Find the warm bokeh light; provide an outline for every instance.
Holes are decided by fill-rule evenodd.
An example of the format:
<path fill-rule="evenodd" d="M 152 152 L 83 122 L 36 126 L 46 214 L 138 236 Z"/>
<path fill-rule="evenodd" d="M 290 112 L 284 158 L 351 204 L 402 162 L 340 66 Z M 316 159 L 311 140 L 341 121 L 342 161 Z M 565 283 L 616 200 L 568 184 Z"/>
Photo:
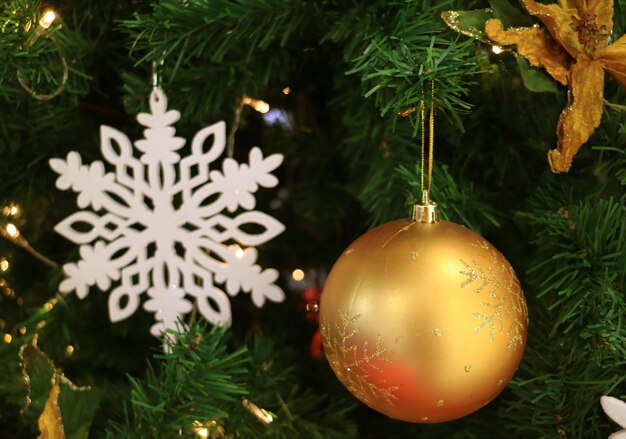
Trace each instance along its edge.
<path fill-rule="evenodd" d="M 304 271 L 300 269 L 295 269 L 292 273 L 292 278 L 296 281 L 301 281 L 304 279 L 305 275 Z"/>
<path fill-rule="evenodd" d="M 235 252 L 235 255 L 237 259 L 241 259 L 243 258 L 245 254 L 244 249 L 242 249 L 239 245 L 235 244 L 228 246 L 228 249 Z"/>
<path fill-rule="evenodd" d="M 503 49 L 499 46 L 494 45 L 492 48 L 493 53 L 498 54 L 502 53 L 503 51 Z"/>
<path fill-rule="evenodd" d="M 43 305 L 44 310 L 47 312 L 49 312 L 53 307 L 56 303 L 56 301 L 55 299 L 51 299 Z"/>

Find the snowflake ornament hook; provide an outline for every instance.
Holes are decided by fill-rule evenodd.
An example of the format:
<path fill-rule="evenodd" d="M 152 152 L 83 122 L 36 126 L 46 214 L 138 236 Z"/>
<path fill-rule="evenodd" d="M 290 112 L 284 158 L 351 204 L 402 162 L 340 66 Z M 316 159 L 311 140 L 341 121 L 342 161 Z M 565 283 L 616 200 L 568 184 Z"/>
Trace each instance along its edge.
<path fill-rule="evenodd" d="M 139 308 L 141 294 L 149 295 L 142 307 L 154 313 L 157 322 L 151 329 L 152 335 L 159 336 L 167 329 L 175 329 L 179 318 L 193 309 L 191 299 L 196 301 L 200 313 L 212 324 L 229 324 L 232 318 L 228 295 L 234 296 L 242 290 L 250 293 L 256 306 L 261 307 L 266 299 L 277 302 L 284 300 L 284 293 L 275 283 L 279 272 L 274 269 L 262 269 L 257 263 L 257 250 L 253 247 L 269 241 L 284 230 L 284 226 L 274 218 L 255 209 L 256 201 L 253 195 L 260 187 L 275 187 L 279 180 L 270 173 L 282 163 L 283 155 L 275 154 L 265 157 L 257 146 L 251 149 L 248 163 L 241 164 L 230 158 L 223 159 L 221 168 L 210 169 L 210 165 L 221 156 L 225 148 L 225 125 L 223 121 L 201 129 L 191 141 L 190 154 L 182 158 L 179 152 L 186 144 L 186 139 L 176 136 L 173 124 L 181 118 L 179 111 L 167 109 L 167 97 L 158 85 L 150 94 L 150 112 L 137 115 L 138 122 L 145 127 L 143 138 L 133 144 L 125 134 L 109 126 L 101 126 L 101 151 L 106 161 L 115 168 L 114 172 L 106 172 L 104 163 L 98 160 L 86 166 L 78 152 L 71 151 L 65 159 L 50 159 L 50 167 L 59 174 L 56 185 L 61 191 L 70 189 L 78 193 L 77 206 L 82 209 L 61 221 L 54 230 L 79 246 L 80 261 L 64 264 L 65 278 L 59 286 L 61 292 L 76 292 L 79 298 L 85 298 L 93 285 L 104 291 L 113 288 L 109 297 L 109 315 L 113 322 L 128 318 Z M 260 225 L 261 233 L 247 232 L 247 224 Z M 243 253 L 234 243 L 244 246 Z"/>

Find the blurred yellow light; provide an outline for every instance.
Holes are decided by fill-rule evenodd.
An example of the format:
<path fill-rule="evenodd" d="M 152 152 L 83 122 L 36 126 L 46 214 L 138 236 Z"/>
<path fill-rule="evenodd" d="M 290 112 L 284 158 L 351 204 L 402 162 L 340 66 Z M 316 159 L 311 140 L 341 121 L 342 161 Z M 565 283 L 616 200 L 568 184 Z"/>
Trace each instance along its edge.
<path fill-rule="evenodd" d="M 4 341 L 7 343 L 11 343 L 12 340 L 12 336 L 9 334 L 7 332 L 4 336 Z"/>
<path fill-rule="evenodd" d="M 292 272 L 292 278 L 296 281 L 301 281 L 304 279 L 305 275 L 304 271 L 300 269 L 297 269 Z"/>
<path fill-rule="evenodd" d="M 494 54 L 499 54 L 503 52 L 503 49 L 499 46 L 494 45 L 493 47 L 492 45 L 492 50 Z"/>
<path fill-rule="evenodd" d="M 6 272 L 9 268 L 9 263 L 7 259 L 3 257 L 1 258 L 0 259 L 0 271 Z"/>
<path fill-rule="evenodd" d="M 23 326 L 19 328 L 19 332 L 22 336 L 23 335 L 27 332 L 27 328 Z"/>
<path fill-rule="evenodd" d="M 270 107 L 268 103 L 260 100 L 258 100 L 252 104 L 253 108 L 257 111 L 263 114 L 267 113 L 270 109 Z"/>
<path fill-rule="evenodd" d="M 282 94 L 288 95 L 290 94 L 292 90 L 291 89 L 289 86 L 285 86 L 287 87 L 284 87 L 282 91 L 284 93 Z"/>
<path fill-rule="evenodd" d="M 53 11 L 49 9 L 45 11 L 45 12 L 39 21 L 39 25 L 45 29 L 49 28 L 55 19 L 56 17 L 54 11 Z"/>
<path fill-rule="evenodd" d="M 249 106 L 253 108 L 257 111 L 261 113 L 267 113 L 270 109 L 270 105 L 266 102 L 261 100 L 255 99 L 248 97 L 244 97 L 242 101 L 243 104 Z"/>
<path fill-rule="evenodd" d="M 209 437 L 209 432 L 207 428 L 203 426 L 203 424 L 199 421 L 194 421 L 193 426 L 194 424 L 193 432 L 194 430 L 198 437 L 205 439 Z"/>
<path fill-rule="evenodd" d="M 244 249 L 242 249 L 239 245 L 235 244 L 228 246 L 228 249 L 235 252 L 235 255 L 237 259 L 241 259 L 244 257 L 245 253 Z"/>
<path fill-rule="evenodd" d="M 65 350 L 65 353 L 67 357 L 69 357 L 73 354 L 74 350 L 74 347 L 70 345 L 68 345 Z"/>
<path fill-rule="evenodd" d="M 44 303 L 44 307 L 43 305 L 45 311 L 48 312 L 53 308 L 53 303 L 51 303 L 51 301 Z"/>
<path fill-rule="evenodd" d="M 15 225 L 11 223 L 8 223 L 5 228 L 10 237 L 14 238 L 18 236 L 19 235 L 19 231 Z"/>

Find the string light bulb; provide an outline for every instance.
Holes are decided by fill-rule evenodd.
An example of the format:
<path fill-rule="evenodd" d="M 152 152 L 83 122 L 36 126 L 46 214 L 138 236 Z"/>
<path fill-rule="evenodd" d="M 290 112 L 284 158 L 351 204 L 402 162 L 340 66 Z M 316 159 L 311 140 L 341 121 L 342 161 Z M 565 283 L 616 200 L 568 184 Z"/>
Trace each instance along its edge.
<path fill-rule="evenodd" d="M 195 429 L 196 435 L 201 438 L 204 439 L 208 438 L 209 433 L 207 428 L 203 427 L 200 427 Z"/>
<path fill-rule="evenodd" d="M 193 430 L 199 438 L 206 439 L 216 437 L 223 437 L 224 433 L 223 427 L 218 424 L 216 420 L 212 420 L 207 423 L 203 423 L 199 421 L 194 421 L 193 424 L 194 427 Z"/>
<path fill-rule="evenodd" d="M 3 257 L 1 258 L 0 259 L 0 271 L 5 272 L 9 270 L 10 265 L 7 259 Z"/>
<path fill-rule="evenodd" d="M 499 46 L 496 45 L 492 46 L 492 52 L 495 54 L 499 54 L 503 52 L 503 49 Z"/>
<path fill-rule="evenodd" d="M 292 91 L 290 87 L 288 86 L 287 86 L 283 88 L 282 91 L 284 95 L 289 95 L 291 92 Z"/>
<path fill-rule="evenodd" d="M 41 262 L 53 268 L 57 266 L 57 264 L 40 253 L 32 247 L 30 245 L 26 239 L 22 236 L 18 228 L 12 223 L 8 223 L 4 226 L 0 227 L 0 236 L 8 240 L 22 248 L 36 258 Z"/>
<path fill-rule="evenodd" d="M 243 105 L 247 105 L 251 107 L 257 111 L 258 112 L 263 114 L 267 113 L 270 109 L 270 105 L 266 102 L 262 100 L 256 99 L 251 98 L 247 96 L 245 96 L 242 100 Z"/>
<path fill-rule="evenodd" d="M 4 339 L 5 343 L 11 343 L 12 339 L 12 336 L 10 334 L 6 333 L 5 332 Z"/>
<path fill-rule="evenodd" d="M 20 212 L 19 206 L 15 204 L 11 204 L 4 206 L 2 209 L 2 214 L 5 216 L 11 216 L 16 217 L 14 216 L 19 216 Z"/>
<path fill-rule="evenodd" d="M 44 310 L 47 312 L 51 311 L 54 306 L 57 302 L 58 301 L 54 298 L 51 299 L 43 305 Z"/>
<path fill-rule="evenodd" d="M 19 235 L 19 231 L 15 225 L 11 223 L 8 223 L 5 227 L 5 229 L 8 235 L 12 238 L 17 238 Z"/>
<path fill-rule="evenodd" d="M 258 406 L 254 403 L 243 397 L 242 401 L 242 405 L 252 414 L 263 424 L 268 425 L 272 423 L 274 419 L 272 415 L 266 410 Z"/>
<path fill-rule="evenodd" d="M 25 48 L 27 49 L 31 47 L 44 35 L 47 30 L 52 24 L 55 19 L 56 19 L 56 15 L 53 10 L 47 9 L 43 14 L 37 24 L 34 34 L 27 40 L 25 44 Z M 24 27 L 27 32 L 29 31 L 33 22 L 29 21 Z"/>
<path fill-rule="evenodd" d="M 56 17 L 56 15 L 53 10 L 49 9 L 47 10 L 46 10 L 42 16 L 39 21 L 39 25 L 44 29 L 48 29 L 52 24 Z"/>

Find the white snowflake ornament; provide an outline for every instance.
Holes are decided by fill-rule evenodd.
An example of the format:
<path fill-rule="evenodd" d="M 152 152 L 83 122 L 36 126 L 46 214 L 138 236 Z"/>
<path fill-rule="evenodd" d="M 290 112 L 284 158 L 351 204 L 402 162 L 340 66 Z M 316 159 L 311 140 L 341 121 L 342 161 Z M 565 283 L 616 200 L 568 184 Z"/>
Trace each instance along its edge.
<path fill-rule="evenodd" d="M 623 429 L 614 433 L 609 436 L 609 439 L 626 439 L 626 403 L 616 398 L 608 396 L 602 396 L 600 399 L 601 405 L 606 415 L 623 428 Z"/>
<path fill-rule="evenodd" d="M 277 302 L 284 300 L 284 293 L 275 283 L 279 272 L 274 269 L 262 269 L 257 263 L 256 246 L 271 240 L 284 230 L 284 226 L 270 215 L 254 210 L 256 202 L 253 194 L 261 187 L 275 187 L 279 180 L 270 173 L 282 163 L 283 156 L 277 153 L 265 158 L 257 146 L 250 151 L 248 164 L 240 164 L 230 157 L 223 160 L 222 169 L 209 170 L 209 165 L 221 156 L 225 148 L 225 123 L 220 122 L 201 129 L 191 141 L 191 154 L 181 159 L 178 152 L 186 143 L 185 139 L 175 136 L 175 128 L 170 126 L 181 117 L 177 110 L 167 110 L 167 100 L 163 91 L 157 87 L 150 96 L 150 114 L 138 114 L 138 122 L 147 128 L 144 132 L 145 138 L 135 142 L 134 146 L 140 153 L 139 159 L 134 156 L 131 142 L 125 134 L 107 126 L 101 126 L 101 150 L 106 161 L 115 167 L 115 172 L 107 172 L 101 160 L 84 166 L 79 153 L 72 151 L 64 159 L 50 159 L 50 166 L 59 176 L 55 185 L 62 190 L 71 189 L 78 193 L 77 204 L 82 210 L 71 215 L 57 225 L 54 230 L 80 246 L 78 262 L 66 263 L 63 268 L 66 275 L 59 288 L 61 292 L 76 292 L 79 298 L 86 297 L 92 285 L 103 291 L 115 286 L 109 297 L 109 315 L 113 322 L 125 319 L 138 310 L 141 294 L 147 293 L 149 298 L 142 306 L 153 313 L 157 322 L 150 330 L 157 337 L 166 329 L 175 328 L 180 317 L 191 310 L 195 299 L 199 312 L 213 324 L 227 324 L 232 320 L 228 295 L 235 296 L 241 290 L 249 292 L 255 305 L 261 307 L 267 299 Z M 258 233 L 246 232 L 249 223 L 262 230 Z M 223 214 L 225 210 L 231 213 L 241 210 L 245 212 L 230 216 Z M 217 284 L 225 284 L 226 294 Z M 210 146 L 204 145 L 211 138 Z"/>

